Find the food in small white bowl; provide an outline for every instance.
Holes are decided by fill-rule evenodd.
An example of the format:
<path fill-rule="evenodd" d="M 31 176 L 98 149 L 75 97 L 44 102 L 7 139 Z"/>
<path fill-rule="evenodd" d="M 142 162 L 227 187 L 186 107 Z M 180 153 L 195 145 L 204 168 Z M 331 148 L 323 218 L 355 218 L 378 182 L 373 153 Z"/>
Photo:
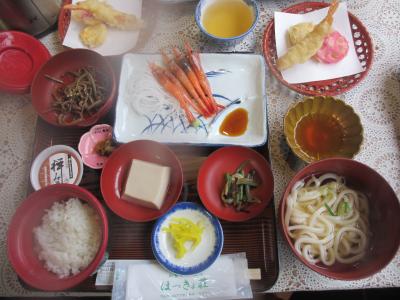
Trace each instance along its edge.
<path fill-rule="evenodd" d="M 195 19 L 197 24 L 201 31 L 208 37 L 220 42 L 232 42 L 240 40 L 253 31 L 258 19 L 258 10 L 256 2 L 252 0 L 200 0 L 196 8 Z"/>
<path fill-rule="evenodd" d="M 205 209 L 196 203 L 188 202 L 180 202 L 173 207 L 170 211 L 157 221 L 153 229 L 151 241 L 154 255 L 159 263 L 168 270 L 174 273 L 182 275 L 188 275 L 200 273 L 212 265 L 219 256 L 222 250 L 223 244 L 223 233 L 222 228 L 217 218 L 208 213 Z"/>

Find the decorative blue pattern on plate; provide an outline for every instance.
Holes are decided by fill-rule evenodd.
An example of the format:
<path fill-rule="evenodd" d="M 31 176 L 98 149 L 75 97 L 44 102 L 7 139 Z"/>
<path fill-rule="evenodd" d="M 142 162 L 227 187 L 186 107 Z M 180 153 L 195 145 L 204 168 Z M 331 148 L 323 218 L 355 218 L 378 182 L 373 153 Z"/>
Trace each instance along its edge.
<path fill-rule="evenodd" d="M 198 204 L 190 202 L 181 202 L 176 205 L 156 222 L 153 228 L 151 239 L 151 244 L 153 253 L 160 264 L 168 270 L 176 274 L 187 275 L 195 274 L 201 272 L 211 266 L 221 253 L 223 246 L 223 231 L 218 219 L 213 216 Z M 175 253 L 165 253 L 166 251 L 165 241 L 167 233 L 162 232 L 162 228 L 172 215 L 179 213 L 184 213 L 193 211 L 205 217 L 213 228 L 205 228 L 204 231 L 208 230 L 209 232 L 214 235 L 214 245 L 210 245 L 210 251 L 203 252 L 200 254 L 204 259 L 193 265 L 186 265 L 175 263 L 167 256 L 175 255 Z M 205 237 L 206 232 L 203 232 L 202 240 L 196 249 L 192 250 L 195 257 L 200 255 L 195 250 L 199 251 L 199 247 L 205 243 L 210 243 L 210 240 Z M 164 240 L 162 239 L 162 235 L 165 235 Z M 185 257 L 180 259 L 183 261 Z M 185 256 L 189 255 L 190 251 Z"/>
<path fill-rule="evenodd" d="M 223 75 L 227 73 L 231 73 L 231 71 L 223 69 L 219 69 L 215 71 L 210 71 L 206 72 L 206 75 L 209 79 L 211 77 L 215 77 L 221 75 Z"/>
<path fill-rule="evenodd" d="M 202 115 L 197 115 L 196 118 L 200 121 L 200 125 L 195 128 L 187 123 L 184 116 L 179 109 L 179 113 L 175 110 L 171 112 L 160 113 L 156 113 L 152 115 L 142 114 L 148 121 L 148 125 L 142 130 L 141 134 L 153 134 L 157 133 L 163 134 L 167 130 L 171 134 L 182 133 L 186 133 L 190 130 L 194 130 L 196 134 L 200 131 L 204 130 L 208 136 L 208 127 L 214 123 L 214 120 L 232 105 L 236 104 L 240 104 L 240 98 L 233 100 L 218 94 L 212 94 L 216 98 L 221 99 L 227 104 L 224 104 L 225 108 L 220 111 L 212 120 L 207 127 L 207 122 Z M 219 103 L 223 103 L 220 100 Z M 176 117 L 177 113 L 179 115 Z"/>
<path fill-rule="evenodd" d="M 242 54 L 202 54 L 201 59 L 212 89 L 214 97 L 218 104 L 225 107 L 216 116 L 207 118 L 197 115 L 192 111 L 199 121 L 199 126 L 195 128 L 188 123 L 177 100 L 168 95 L 156 81 L 151 74 L 147 62 L 154 62 L 162 64 L 160 55 L 126 54 L 123 59 L 121 73 L 114 128 L 114 137 L 120 144 L 140 139 L 148 139 L 166 143 L 182 143 L 216 145 L 230 144 L 248 146 L 256 146 L 264 144 L 267 139 L 265 84 L 265 69 L 263 59 L 260 55 Z M 219 128 L 224 116 L 237 107 L 241 107 L 247 110 L 249 114 L 249 121 L 248 128 L 242 136 L 236 137 L 228 137 L 219 133 Z"/>

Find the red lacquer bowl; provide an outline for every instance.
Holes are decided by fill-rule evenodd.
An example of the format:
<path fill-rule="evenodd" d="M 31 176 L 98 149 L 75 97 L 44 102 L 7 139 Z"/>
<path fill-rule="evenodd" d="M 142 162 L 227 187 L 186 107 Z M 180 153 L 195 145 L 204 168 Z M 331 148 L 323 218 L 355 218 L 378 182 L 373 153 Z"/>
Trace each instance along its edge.
<path fill-rule="evenodd" d="M 355 47 L 364 71 L 358 74 L 348 76 L 334 79 L 312 82 L 295 84 L 291 84 L 284 80 L 279 70 L 277 69 L 276 64 L 278 58 L 276 50 L 274 20 L 270 21 L 265 30 L 263 40 L 263 51 L 265 59 L 271 72 L 282 84 L 295 91 L 301 94 L 312 96 L 335 96 L 350 90 L 354 87 L 366 77 L 371 67 L 374 53 L 373 43 L 367 30 L 358 18 L 349 12 L 350 23 Z M 297 14 L 303 14 L 329 6 L 331 4 L 318 2 L 304 2 L 292 6 L 283 10 L 283 12 Z"/>
<path fill-rule="evenodd" d="M 96 270 L 103 258 L 106 250 L 108 239 L 108 222 L 105 210 L 96 197 L 86 190 L 78 186 L 69 184 L 58 184 L 48 186 L 29 195 L 25 201 L 19 206 L 11 221 L 8 231 L 7 242 L 8 258 L 15 271 L 21 279 L 29 285 L 37 289 L 49 291 L 60 291 L 68 289 L 80 283 L 86 279 Z M 102 240 L 97 253 L 95 257 L 88 267 L 76 275 L 64 278 L 60 278 L 55 274 L 45 269 L 43 262 L 39 260 L 35 248 L 34 250 L 33 228 L 39 226 L 46 209 L 49 209 L 55 202 L 67 200 L 72 197 L 76 197 L 89 204 L 97 213 L 99 217 L 102 234 Z"/>
<path fill-rule="evenodd" d="M 274 182 L 272 172 L 269 164 L 265 158 L 257 152 L 249 148 L 234 146 L 221 148 L 215 151 L 208 157 L 199 170 L 197 185 L 198 192 L 202 202 L 207 209 L 219 218 L 224 220 L 237 222 L 244 221 L 251 219 L 262 213 L 272 199 L 273 194 Z M 225 206 L 220 198 L 221 192 L 225 184 L 224 175 L 226 172 L 233 173 L 241 163 L 246 160 L 250 160 L 244 170 L 246 174 L 251 169 L 255 169 L 257 174 L 256 176 L 259 186 L 251 191 L 252 195 L 260 199 L 261 203 L 250 205 L 246 208 L 247 212 L 242 211 L 238 212 L 233 206 Z"/>
<path fill-rule="evenodd" d="M 395 193 L 385 179 L 374 170 L 366 165 L 350 159 L 342 158 L 329 158 L 308 165 L 297 173 L 287 186 L 280 203 L 279 212 L 279 223 L 284 237 L 292 251 L 299 260 L 311 269 L 320 274 L 334 279 L 343 280 L 356 280 L 368 277 L 378 272 L 386 266 L 395 256 L 400 244 L 400 205 Z M 368 251 L 364 258 L 355 264 L 346 264 L 336 263 L 331 266 L 327 266 L 320 264 L 312 264 L 308 262 L 295 250 L 293 241 L 292 241 L 284 224 L 284 218 L 286 210 L 286 200 L 292 188 L 296 182 L 309 178 L 312 175 L 321 175 L 326 173 L 335 173 L 344 177 L 348 186 L 364 193 L 368 197 L 370 210 L 369 221 L 370 222 L 369 229 L 372 234 L 369 243 Z"/>
<path fill-rule="evenodd" d="M 40 117 L 52 125 L 64 127 L 85 127 L 93 125 L 111 109 L 116 95 L 116 81 L 113 69 L 108 60 L 99 54 L 93 51 L 85 49 L 72 49 L 60 53 L 52 57 L 38 72 L 33 81 L 31 90 L 32 96 L 32 104 Z M 45 77 L 45 75 L 49 75 L 54 78 L 58 79 L 62 79 L 68 71 L 75 71 L 80 68 L 89 66 L 94 67 L 105 88 L 106 94 L 106 99 L 104 103 L 97 112 L 92 115 L 87 117 L 82 121 L 73 125 L 60 125 L 57 120 L 57 114 L 50 108 L 54 100 L 52 95 L 62 84 L 56 82 Z"/>
<path fill-rule="evenodd" d="M 62 42 L 63 42 L 69 26 L 71 18 L 71 14 L 70 10 L 66 9 L 64 9 L 64 6 L 72 3 L 72 0 L 63 0 L 62 7 L 59 14 L 58 23 L 58 34 L 61 41 Z"/>
<path fill-rule="evenodd" d="M 176 202 L 179 198 L 183 184 L 183 173 L 181 165 L 175 154 L 166 146 L 157 142 L 146 140 L 138 140 L 123 145 L 113 152 L 103 168 L 100 181 L 101 191 L 105 201 L 109 208 L 116 214 L 125 219 L 130 221 L 141 222 L 150 221 L 158 218 L 168 211 Z M 121 199 L 122 192 L 128 174 L 132 159 L 137 159 L 165 166 L 169 166 L 171 169 L 170 182 L 164 202 L 160 210 L 152 209 L 137 205 Z"/>

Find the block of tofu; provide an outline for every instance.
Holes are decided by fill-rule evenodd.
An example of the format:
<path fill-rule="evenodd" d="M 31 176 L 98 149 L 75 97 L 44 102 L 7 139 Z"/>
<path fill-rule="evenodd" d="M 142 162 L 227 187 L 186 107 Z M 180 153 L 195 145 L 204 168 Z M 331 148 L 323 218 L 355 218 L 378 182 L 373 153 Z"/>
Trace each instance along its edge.
<path fill-rule="evenodd" d="M 169 185 L 171 169 L 170 167 L 135 159 L 133 159 L 131 165 L 122 195 L 122 199 L 136 204 L 158 210 L 162 207 L 166 194 Z"/>

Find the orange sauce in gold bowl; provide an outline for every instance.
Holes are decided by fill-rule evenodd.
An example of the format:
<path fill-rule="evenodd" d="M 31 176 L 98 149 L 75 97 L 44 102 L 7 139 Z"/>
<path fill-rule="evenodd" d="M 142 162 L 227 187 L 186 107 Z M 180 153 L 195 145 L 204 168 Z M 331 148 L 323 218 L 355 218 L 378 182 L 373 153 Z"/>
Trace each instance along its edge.
<path fill-rule="evenodd" d="M 351 106 L 347 105 L 344 101 L 330 97 L 308 97 L 290 107 L 284 118 L 284 131 L 288 145 L 297 156 L 308 163 L 331 157 L 344 157 L 351 158 L 359 152 L 363 139 L 363 130 L 360 119 Z"/>

